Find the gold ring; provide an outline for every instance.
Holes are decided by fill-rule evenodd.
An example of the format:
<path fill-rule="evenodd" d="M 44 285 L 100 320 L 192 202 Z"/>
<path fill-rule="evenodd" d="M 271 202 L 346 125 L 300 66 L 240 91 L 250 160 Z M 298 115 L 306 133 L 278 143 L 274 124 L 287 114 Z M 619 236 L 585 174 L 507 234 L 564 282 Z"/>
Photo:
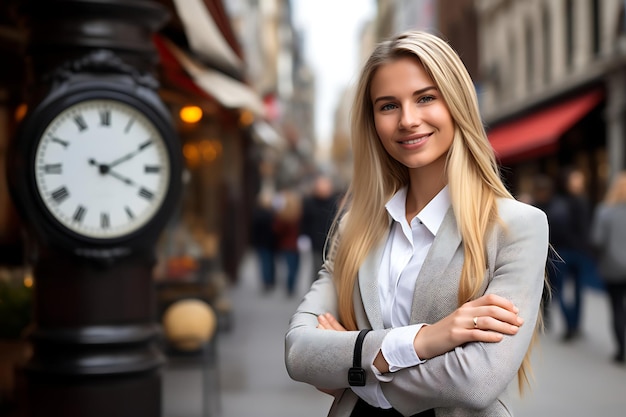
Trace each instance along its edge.
<path fill-rule="evenodd" d="M 479 318 L 475 316 L 473 319 L 474 328 L 478 328 L 478 322 L 477 324 L 478 319 Z"/>

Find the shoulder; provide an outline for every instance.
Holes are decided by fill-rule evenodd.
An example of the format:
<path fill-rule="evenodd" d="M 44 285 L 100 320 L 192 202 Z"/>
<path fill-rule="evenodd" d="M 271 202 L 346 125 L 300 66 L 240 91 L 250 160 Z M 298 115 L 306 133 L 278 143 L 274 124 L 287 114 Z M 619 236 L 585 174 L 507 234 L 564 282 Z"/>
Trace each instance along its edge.
<path fill-rule="evenodd" d="M 540 209 L 529 204 L 521 202 L 517 200 L 508 198 L 499 198 L 497 203 L 498 207 L 498 214 L 501 220 L 506 226 L 507 229 L 514 230 L 526 230 L 547 231 L 548 227 L 548 223 L 546 213 Z"/>
<path fill-rule="evenodd" d="M 540 219 L 542 218 L 546 218 L 545 212 L 538 208 L 529 204 L 510 198 L 499 198 L 497 202 L 499 215 L 504 220 Z"/>
<path fill-rule="evenodd" d="M 533 254 L 530 258 L 544 259 L 549 246 L 549 228 L 547 216 L 543 211 L 531 205 L 513 199 L 499 198 L 498 203 L 498 219 L 495 223 L 488 240 L 488 252 L 493 253 L 507 253 L 514 258 L 521 256 L 521 252 Z M 504 248 L 509 248 L 502 252 Z"/>

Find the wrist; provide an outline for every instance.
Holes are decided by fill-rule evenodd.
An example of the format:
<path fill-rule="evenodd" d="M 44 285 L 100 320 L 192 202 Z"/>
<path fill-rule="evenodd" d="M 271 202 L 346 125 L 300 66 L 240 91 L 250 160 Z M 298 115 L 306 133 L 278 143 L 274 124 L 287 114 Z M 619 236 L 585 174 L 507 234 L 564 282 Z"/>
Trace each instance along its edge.
<path fill-rule="evenodd" d="M 383 352 L 379 350 L 379 351 L 373 362 L 374 365 L 382 375 L 389 372 L 389 365 L 382 353 Z"/>
<path fill-rule="evenodd" d="M 416 354 L 420 359 L 425 360 L 430 359 L 435 356 L 429 348 L 428 343 L 430 340 L 429 334 L 431 329 L 429 325 L 425 324 L 416 335 L 413 342 L 413 346 Z"/>

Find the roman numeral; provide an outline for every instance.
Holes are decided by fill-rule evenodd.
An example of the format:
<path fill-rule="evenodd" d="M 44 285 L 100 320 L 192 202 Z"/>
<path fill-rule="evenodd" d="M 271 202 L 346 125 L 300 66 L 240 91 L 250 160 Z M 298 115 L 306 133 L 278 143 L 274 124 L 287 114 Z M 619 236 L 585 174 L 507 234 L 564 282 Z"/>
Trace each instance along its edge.
<path fill-rule="evenodd" d="M 134 123 L 135 119 L 134 118 L 130 118 L 124 130 L 125 133 L 128 133 Z"/>
<path fill-rule="evenodd" d="M 161 167 L 159 166 L 150 166 L 146 165 L 145 168 L 145 173 L 159 173 L 161 169 Z"/>
<path fill-rule="evenodd" d="M 56 138 L 52 138 L 51 141 L 59 144 L 63 146 L 63 147 L 67 147 L 69 144 L 68 142 L 61 139 L 54 137 Z"/>
<path fill-rule="evenodd" d="M 43 166 L 44 173 L 49 174 L 61 174 L 62 172 L 62 164 L 58 163 L 54 164 L 47 164 Z"/>
<path fill-rule="evenodd" d="M 142 150 L 152 144 L 152 140 L 150 139 L 148 140 L 139 146 L 139 149 Z"/>
<path fill-rule="evenodd" d="M 80 205 L 79 205 L 76 210 L 73 216 L 73 220 L 77 222 L 82 222 L 83 219 L 86 212 L 86 208 Z"/>
<path fill-rule="evenodd" d="M 125 208 L 126 215 L 127 214 L 130 219 L 134 219 L 134 215 L 130 208 L 127 205 Z"/>
<path fill-rule="evenodd" d="M 74 120 L 78 127 L 81 132 L 87 129 L 88 126 L 87 125 L 82 115 L 78 115 L 74 117 Z"/>
<path fill-rule="evenodd" d="M 101 213 L 101 227 L 102 229 L 106 229 L 109 228 L 110 224 L 110 220 L 109 215 L 108 213 Z"/>
<path fill-rule="evenodd" d="M 58 204 L 59 204 L 63 201 L 68 197 L 69 197 L 69 193 L 67 189 L 64 187 L 62 187 L 52 192 L 51 195 L 52 199 Z"/>
<path fill-rule="evenodd" d="M 101 125 L 106 126 L 110 126 L 111 117 L 111 113 L 110 110 L 102 110 L 104 111 L 100 111 L 100 121 Z"/>
<path fill-rule="evenodd" d="M 149 200 L 151 200 L 154 196 L 154 194 L 144 188 L 141 188 L 139 191 L 139 195 Z"/>

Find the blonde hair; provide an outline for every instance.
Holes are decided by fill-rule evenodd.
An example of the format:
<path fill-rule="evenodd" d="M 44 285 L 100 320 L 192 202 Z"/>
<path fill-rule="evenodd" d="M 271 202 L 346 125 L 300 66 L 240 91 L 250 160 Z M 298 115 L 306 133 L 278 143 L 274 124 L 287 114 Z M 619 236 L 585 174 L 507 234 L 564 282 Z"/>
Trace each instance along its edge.
<path fill-rule="evenodd" d="M 334 277 L 338 292 L 340 321 L 348 329 L 357 329 L 352 296 L 359 268 L 370 251 L 387 233 L 389 224 L 384 205 L 400 188 L 409 183 L 408 168 L 392 158 L 384 149 L 376 133 L 370 92 L 371 82 L 378 68 L 400 58 L 411 57 L 419 61 L 436 85 L 444 100 L 455 123 L 454 138 L 447 156 L 446 171 L 454 214 L 463 243 L 465 257 L 458 292 L 458 305 L 477 297 L 482 284 L 486 263 L 486 237 L 490 228 L 499 218 L 497 211 L 497 198 L 513 198 L 502 182 L 494 153 L 489 143 L 480 117 L 474 85 L 464 65 L 456 53 L 445 41 L 431 34 L 413 31 L 404 33 L 379 44 L 363 67 L 354 99 L 351 117 L 352 146 L 354 157 L 353 177 L 342 209 L 337 218 L 346 213 L 342 220 L 340 240 L 337 225 L 332 229 L 333 248 L 331 252 Z M 530 348 L 517 374 L 521 392 L 528 380 Z"/>
<path fill-rule="evenodd" d="M 607 192 L 604 200 L 606 204 L 611 205 L 626 203 L 626 171 L 623 171 L 616 176 L 613 180 L 610 187 Z"/>

